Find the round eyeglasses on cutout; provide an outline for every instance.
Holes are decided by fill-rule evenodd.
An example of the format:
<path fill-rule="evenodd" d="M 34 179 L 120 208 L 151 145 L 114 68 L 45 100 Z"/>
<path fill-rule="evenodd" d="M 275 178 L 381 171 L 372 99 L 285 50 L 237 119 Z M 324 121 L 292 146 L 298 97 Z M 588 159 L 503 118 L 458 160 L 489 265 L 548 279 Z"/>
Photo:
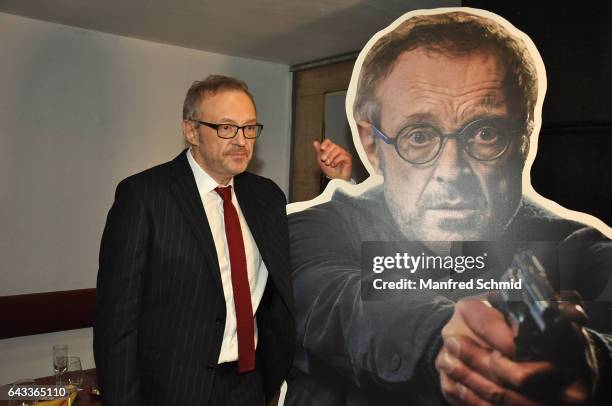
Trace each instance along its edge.
<path fill-rule="evenodd" d="M 447 139 L 452 138 L 456 139 L 464 151 L 471 157 L 480 161 L 492 161 L 497 159 L 505 153 L 511 142 L 511 138 L 518 133 L 515 126 L 508 124 L 507 120 L 499 118 L 486 118 L 470 122 L 462 129 L 456 133 L 445 134 L 434 126 L 422 123 L 412 124 L 400 130 L 396 136 L 392 138 L 388 136 L 372 124 L 375 134 L 387 144 L 394 145 L 397 153 L 403 160 L 416 165 L 426 164 L 439 157 Z"/>

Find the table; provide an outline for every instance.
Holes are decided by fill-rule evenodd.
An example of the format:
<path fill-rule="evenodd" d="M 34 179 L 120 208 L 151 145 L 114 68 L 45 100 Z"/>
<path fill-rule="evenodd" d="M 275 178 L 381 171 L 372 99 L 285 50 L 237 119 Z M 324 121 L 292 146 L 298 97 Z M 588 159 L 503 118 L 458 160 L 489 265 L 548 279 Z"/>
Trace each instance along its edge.
<path fill-rule="evenodd" d="M 91 387 L 97 388 L 97 384 L 96 369 L 94 368 L 83 371 L 84 379 L 82 388 L 85 389 L 79 393 L 73 405 L 74 406 L 101 406 L 101 401 L 99 397 L 91 394 L 90 391 Z M 55 384 L 55 376 L 48 376 L 46 377 L 34 379 L 37 384 Z M 4 401 L 0 400 L 0 406 L 6 406 L 9 402 L 5 400 Z"/>

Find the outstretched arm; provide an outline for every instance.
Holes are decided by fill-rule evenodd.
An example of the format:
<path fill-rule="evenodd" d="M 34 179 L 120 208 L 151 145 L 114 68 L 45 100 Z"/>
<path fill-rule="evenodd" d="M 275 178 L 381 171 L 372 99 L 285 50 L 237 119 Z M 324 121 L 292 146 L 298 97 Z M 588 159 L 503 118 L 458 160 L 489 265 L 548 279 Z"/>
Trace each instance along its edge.
<path fill-rule="evenodd" d="M 308 210 L 291 215 L 289 220 L 292 264 L 295 290 L 298 343 L 303 347 L 304 358 L 296 362 L 296 367 L 305 373 L 322 377 L 327 375 L 340 376 L 362 388 L 379 388 L 383 390 L 410 391 L 410 383 L 417 385 L 431 384 L 436 379 L 420 367 L 426 358 L 431 365 L 439 347 L 434 345 L 440 330 L 452 313 L 453 302 L 440 296 L 418 297 L 407 292 L 392 298 L 365 302 L 361 297 L 361 277 L 360 262 L 361 238 L 355 225 L 360 219 L 350 222 L 338 212 L 324 208 L 315 207 Z M 437 387 L 431 389 L 439 391 Z"/>

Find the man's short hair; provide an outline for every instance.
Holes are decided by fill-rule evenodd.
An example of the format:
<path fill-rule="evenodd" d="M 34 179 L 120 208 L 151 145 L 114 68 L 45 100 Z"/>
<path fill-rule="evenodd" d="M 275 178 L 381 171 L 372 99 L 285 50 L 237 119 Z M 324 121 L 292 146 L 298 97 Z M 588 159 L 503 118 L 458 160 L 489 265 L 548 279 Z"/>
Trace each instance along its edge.
<path fill-rule="evenodd" d="M 522 148 L 525 156 L 528 148 L 528 136 L 533 129 L 534 111 L 538 93 L 538 80 L 534 62 L 523 40 L 510 34 L 506 28 L 491 19 L 463 12 L 451 12 L 442 14 L 414 16 L 401 23 L 397 28 L 378 39 L 368 52 L 361 67 L 353 109 L 355 119 L 367 121 L 380 126 L 380 105 L 377 99 L 377 91 L 380 84 L 390 73 L 397 59 L 401 53 L 419 48 L 432 52 L 452 56 L 460 56 L 475 52 L 489 52 L 498 57 L 506 70 L 506 74 L 504 86 L 509 106 L 515 106 L 525 139 Z"/>
<path fill-rule="evenodd" d="M 210 75 L 203 80 L 193 82 L 186 95 L 183 106 L 183 119 L 194 119 L 198 117 L 200 104 L 204 97 L 217 93 L 218 91 L 235 90 L 241 91 L 248 95 L 255 106 L 254 99 L 245 82 L 239 79 L 232 77 L 220 75 Z"/>

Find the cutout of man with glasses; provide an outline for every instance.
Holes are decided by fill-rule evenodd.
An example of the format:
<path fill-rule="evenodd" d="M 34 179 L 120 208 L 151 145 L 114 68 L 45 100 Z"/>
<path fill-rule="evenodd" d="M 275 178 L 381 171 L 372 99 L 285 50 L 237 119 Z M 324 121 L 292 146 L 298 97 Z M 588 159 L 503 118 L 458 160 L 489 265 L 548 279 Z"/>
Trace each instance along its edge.
<path fill-rule="evenodd" d="M 529 38 L 496 15 L 471 9 L 411 12 L 374 37 L 358 57 L 348 93 L 349 120 L 360 155 L 373 176 L 360 185 L 326 191 L 321 197 L 310 202 L 290 206 L 290 233 L 298 328 L 298 348 L 285 405 L 437 405 L 449 402 L 457 405 L 518 404 L 522 405 L 580 403 L 608 404 L 609 390 L 601 385 L 610 381 L 612 339 L 587 329 L 590 365 L 567 381 L 559 378 L 558 366 L 548 362 L 520 362 L 515 359 L 514 333 L 500 312 L 470 291 L 423 294 L 408 291 L 391 294 L 384 300 L 365 301 L 362 296 L 362 242 L 413 241 L 415 256 L 438 241 L 437 252 L 453 253 L 453 242 L 494 241 L 511 258 L 518 248 L 540 248 L 534 241 L 554 242 L 555 250 L 543 259 L 549 278 L 557 281 L 555 286 L 580 291 L 592 320 L 589 326 L 611 331 L 612 315 L 599 300 L 611 298 L 612 243 L 592 226 L 562 218 L 546 208 L 555 205 L 529 191 L 527 174 L 535 153 L 528 148 L 539 127 L 545 80 L 542 61 Z M 316 152 L 323 172 L 336 173 L 338 162 L 330 162 L 324 150 Z M 579 248 L 560 267 L 551 265 L 568 246 Z M 506 268 L 501 255 L 497 269 L 489 270 L 493 278 Z"/>

